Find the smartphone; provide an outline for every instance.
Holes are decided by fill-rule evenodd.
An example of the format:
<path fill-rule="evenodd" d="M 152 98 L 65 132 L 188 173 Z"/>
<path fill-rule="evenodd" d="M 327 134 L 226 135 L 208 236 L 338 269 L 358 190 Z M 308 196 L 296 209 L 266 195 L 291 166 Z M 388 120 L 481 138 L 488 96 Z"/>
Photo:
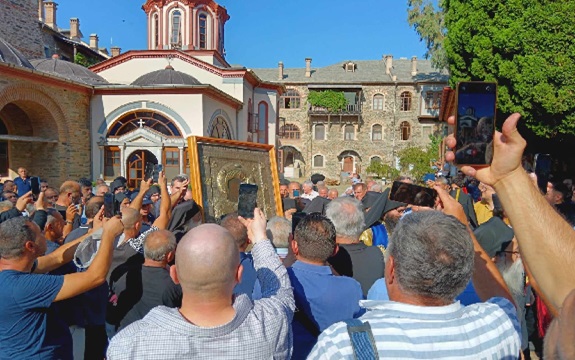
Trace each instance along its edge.
<path fill-rule="evenodd" d="M 40 194 L 40 178 L 38 177 L 32 177 L 30 178 L 31 184 L 31 190 L 33 195 L 36 196 Z"/>
<path fill-rule="evenodd" d="M 536 154 L 534 158 L 534 171 L 537 177 L 537 183 L 540 190 L 543 194 L 547 194 L 547 186 L 550 176 L 552 168 L 552 157 L 548 154 Z"/>
<path fill-rule="evenodd" d="M 493 138 L 495 130 L 496 112 L 497 84 L 490 82 L 460 82 L 457 86 L 457 98 L 455 134 L 457 141 L 455 151 L 455 163 L 459 165 L 486 165 L 490 164 L 493 156 Z"/>
<path fill-rule="evenodd" d="M 307 214 L 303 212 L 294 212 L 296 213 L 292 214 L 292 234 L 295 234 L 295 230 L 298 224 L 301 220 L 307 216 Z"/>
<path fill-rule="evenodd" d="M 159 175 L 160 172 L 163 171 L 163 165 L 161 164 L 156 164 L 154 165 L 153 166 L 153 172 L 152 179 L 154 184 L 158 183 Z"/>
<path fill-rule="evenodd" d="M 104 193 L 104 217 L 109 218 L 111 218 L 115 216 L 116 211 L 115 198 L 114 194 L 110 193 L 106 193 L 105 195 Z"/>
<path fill-rule="evenodd" d="M 240 184 L 239 188 L 238 209 L 238 215 L 244 218 L 254 218 L 254 210 L 257 205 L 257 198 L 258 186 L 254 184 Z"/>
<path fill-rule="evenodd" d="M 293 197 L 296 198 L 294 197 L 299 197 L 300 193 L 299 195 L 299 190 L 293 190 Z"/>
<path fill-rule="evenodd" d="M 404 183 L 399 181 L 394 181 L 389 194 L 389 199 L 408 204 L 427 207 L 434 208 L 437 196 L 437 192 L 433 189 L 417 185 Z"/>
<path fill-rule="evenodd" d="M 144 179 L 147 180 L 154 177 L 153 176 L 153 175 L 155 164 L 154 164 L 150 162 L 146 162 L 145 166 L 144 175 Z"/>

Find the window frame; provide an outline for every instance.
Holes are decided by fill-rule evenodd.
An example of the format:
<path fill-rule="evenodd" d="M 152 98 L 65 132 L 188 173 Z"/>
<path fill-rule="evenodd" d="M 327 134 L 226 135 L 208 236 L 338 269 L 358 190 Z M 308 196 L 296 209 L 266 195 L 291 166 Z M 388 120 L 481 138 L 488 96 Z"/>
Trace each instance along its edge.
<path fill-rule="evenodd" d="M 282 139 L 295 140 L 299 140 L 301 137 L 301 132 L 298 126 L 294 124 L 290 123 L 283 125 L 280 129 L 280 133 L 282 133 L 283 134 Z"/>
<path fill-rule="evenodd" d="M 313 136 L 314 140 L 322 141 L 327 139 L 327 135 L 326 128 L 325 124 L 315 124 L 314 127 L 314 132 Z M 318 138 L 317 135 L 317 130 L 318 126 L 322 127 L 323 131 L 323 138 Z"/>
<path fill-rule="evenodd" d="M 426 110 L 436 110 L 440 109 L 441 103 L 442 92 L 434 91 L 427 91 L 424 100 L 424 105 Z M 430 104 L 430 100 L 431 102 L 431 107 Z"/>
<path fill-rule="evenodd" d="M 374 141 L 383 141 L 383 126 L 380 124 L 373 124 L 371 128 L 371 140 Z M 376 139 L 374 135 L 377 133 L 373 130 L 377 127 L 379 127 L 379 134 L 380 138 L 378 139 Z"/>
<path fill-rule="evenodd" d="M 200 50 L 204 50 L 208 48 L 208 39 L 209 41 L 208 32 L 209 25 L 208 22 L 208 16 L 209 15 L 204 12 L 198 14 L 198 47 Z M 204 31 L 203 35 L 202 33 L 202 28 Z M 202 25 L 203 22 L 203 27 Z"/>
<path fill-rule="evenodd" d="M 122 161 L 121 154 L 121 150 L 119 146 L 104 146 L 104 167 L 103 172 L 104 178 L 114 178 L 121 175 Z M 110 166 L 112 170 L 112 174 L 108 174 L 107 170 Z M 115 164 L 115 160 L 118 160 L 117 173 L 115 169 L 116 168 Z M 110 152 L 112 156 L 109 156 Z M 109 163 L 111 159 L 111 164 Z"/>
<path fill-rule="evenodd" d="M 301 107 L 301 96 L 299 92 L 297 90 L 293 89 L 289 89 L 281 96 L 280 101 L 280 109 L 285 109 L 289 110 L 294 109 L 300 109 Z M 297 106 L 291 106 L 292 103 L 296 105 Z"/>
<path fill-rule="evenodd" d="M 400 111 L 404 112 L 408 112 L 412 110 L 412 99 L 413 97 L 411 92 L 409 91 L 405 91 L 400 94 Z"/>
<path fill-rule="evenodd" d="M 356 140 L 356 130 L 354 125 L 350 124 L 347 124 L 343 126 L 343 140 L 346 141 L 352 141 Z M 348 138 L 348 134 L 350 134 L 347 130 L 349 128 L 353 129 L 352 133 L 351 131 L 351 138 Z"/>
<path fill-rule="evenodd" d="M 313 156 L 312 163 L 312 167 L 315 168 L 324 168 L 325 166 L 325 156 L 321 154 L 316 154 Z M 321 159 L 321 164 L 320 166 L 316 165 L 316 159 Z"/>
<path fill-rule="evenodd" d="M 181 49 L 183 41 L 182 36 L 183 33 L 182 28 L 184 13 L 178 8 L 177 8 L 171 12 L 170 17 L 170 49 Z M 177 35 L 177 41 L 174 41 L 174 32 L 175 28 L 174 23 L 176 16 L 178 17 L 178 26 L 177 28 L 179 31 Z"/>
<path fill-rule="evenodd" d="M 400 140 L 403 141 L 408 141 L 410 140 L 412 135 L 411 132 L 411 124 L 407 121 L 402 121 L 400 124 Z M 407 138 L 405 138 L 404 134 L 407 134 Z M 405 133 L 404 131 L 406 128 L 407 132 Z"/>
<path fill-rule="evenodd" d="M 384 111 L 385 97 L 383 94 L 377 93 L 379 94 L 375 94 L 372 99 L 372 110 L 380 111 Z M 375 105 L 377 104 L 378 106 Z"/>

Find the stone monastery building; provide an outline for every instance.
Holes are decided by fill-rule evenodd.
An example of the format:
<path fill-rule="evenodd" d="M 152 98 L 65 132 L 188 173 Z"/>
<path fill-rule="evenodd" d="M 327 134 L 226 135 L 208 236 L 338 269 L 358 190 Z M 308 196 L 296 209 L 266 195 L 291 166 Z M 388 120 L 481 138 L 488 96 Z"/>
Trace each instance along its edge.
<path fill-rule="evenodd" d="M 336 179 L 341 173 L 364 170 L 372 159 L 393 164 L 398 149 L 409 145 L 424 146 L 429 140 L 429 135 L 439 130 L 438 116 L 441 91 L 447 81 L 447 76 L 431 68 L 429 62 L 416 59 L 393 59 L 390 55 L 375 61 L 347 61 L 321 68 L 313 68 L 308 58 L 302 68 L 285 68 L 281 62 L 275 69 L 255 69 L 231 65 L 226 61 L 224 44 L 225 24 L 230 18 L 225 8 L 210 0 L 147 0 L 142 8 L 148 16 L 148 49 L 121 52 L 119 48 L 105 49 L 99 47 L 97 34 L 90 35 L 89 42 L 84 42 L 78 19 L 70 19 L 70 29 L 59 28 L 57 22 L 57 4 L 52 1 L 30 0 L 0 0 L 0 163 L 0 175 L 14 177 L 18 166 L 25 166 L 34 174 L 41 174 L 52 182 L 88 176 L 110 180 L 120 175 L 126 176 L 133 187 L 142 178 L 145 162 L 163 163 L 168 177 L 189 171 L 186 138 L 192 135 L 205 136 L 277 145 L 278 164 L 285 177 L 303 177 L 317 172 Z M 336 112 L 308 105 L 308 93 L 330 89 L 343 92 L 347 101 L 347 109 Z M 94 63 L 89 69 L 71 61 L 79 59 Z"/>

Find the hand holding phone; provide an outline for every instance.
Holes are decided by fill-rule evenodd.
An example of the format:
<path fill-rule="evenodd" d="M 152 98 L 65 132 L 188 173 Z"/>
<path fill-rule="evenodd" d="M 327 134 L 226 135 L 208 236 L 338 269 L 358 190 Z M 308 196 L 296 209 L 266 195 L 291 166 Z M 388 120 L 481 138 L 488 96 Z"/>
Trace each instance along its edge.
<path fill-rule="evenodd" d="M 31 177 L 30 179 L 32 195 L 33 193 L 34 197 L 37 197 L 40 193 L 40 178 L 38 177 Z"/>
<path fill-rule="evenodd" d="M 240 184 L 239 188 L 238 209 L 238 215 L 246 219 L 252 219 L 254 216 L 254 210 L 257 206 L 257 198 L 258 186 L 254 184 Z"/>
<path fill-rule="evenodd" d="M 460 82 L 457 86 L 457 107 L 455 133 L 457 144 L 454 150 L 455 154 L 455 163 L 459 165 L 487 165 L 491 163 L 493 152 L 493 137 L 495 132 L 496 110 L 497 84 L 486 82 Z"/>
<path fill-rule="evenodd" d="M 543 194 L 547 194 L 547 187 L 549 179 L 551 174 L 552 166 L 552 157 L 548 154 L 536 154 L 534 160 L 535 164 L 534 171 L 537 177 L 537 184 L 540 190 Z"/>
<path fill-rule="evenodd" d="M 157 184 L 159 180 L 159 175 L 163 170 L 163 165 L 161 164 L 156 164 L 153 166 L 152 181 L 153 184 Z"/>
<path fill-rule="evenodd" d="M 107 192 L 104 196 L 104 217 L 107 218 L 112 218 L 115 214 L 115 199 L 114 194 L 108 193 Z"/>

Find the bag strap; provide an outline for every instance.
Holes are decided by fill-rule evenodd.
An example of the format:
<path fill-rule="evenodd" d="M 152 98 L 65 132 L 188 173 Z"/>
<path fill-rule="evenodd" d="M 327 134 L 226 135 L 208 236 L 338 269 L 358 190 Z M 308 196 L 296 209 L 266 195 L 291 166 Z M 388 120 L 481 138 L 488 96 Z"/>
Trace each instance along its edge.
<path fill-rule="evenodd" d="M 354 354 L 354 359 L 359 360 L 373 360 L 379 358 L 372 331 L 369 322 L 363 322 L 357 319 L 350 319 L 344 321 L 347 325 L 347 329 L 351 342 Z"/>
<path fill-rule="evenodd" d="M 460 191 L 460 188 L 457 188 L 456 193 L 456 195 L 455 200 L 458 201 L 459 201 L 460 193 L 461 189 Z"/>
<path fill-rule="evenodd" d="M 299 309 L 297 309 L 294 314 L 294 320 L 298 321 L 312 336 L 317 339 L 317 338 L 321 332 L 319 330 L 318 326 L 305 314 L 303 310 Z"/>

